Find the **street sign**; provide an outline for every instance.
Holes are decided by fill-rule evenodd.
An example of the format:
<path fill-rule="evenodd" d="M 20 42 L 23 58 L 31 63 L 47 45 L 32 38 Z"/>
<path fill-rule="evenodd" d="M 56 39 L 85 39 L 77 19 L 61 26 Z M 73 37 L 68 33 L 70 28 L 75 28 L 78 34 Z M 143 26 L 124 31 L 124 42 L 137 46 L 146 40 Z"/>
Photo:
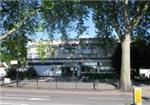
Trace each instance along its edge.
<path fill-rule="evenodd" d="M 136 87 L 134 89 L 134 104 L 137 105 L 142 105 L 142 95 L 141 88 L 137 87 Z"/>
<path fill-rule="evenodd" d="M 11 79 L 9 78 L 4 78 L 4 84 L 11 83 Z"/>
<path fill-rule="evenodd" d="M 17 65 L 18 63 L 18 61 L 16 60 L 11 60 L 11 64 L 13 65 Z"/>

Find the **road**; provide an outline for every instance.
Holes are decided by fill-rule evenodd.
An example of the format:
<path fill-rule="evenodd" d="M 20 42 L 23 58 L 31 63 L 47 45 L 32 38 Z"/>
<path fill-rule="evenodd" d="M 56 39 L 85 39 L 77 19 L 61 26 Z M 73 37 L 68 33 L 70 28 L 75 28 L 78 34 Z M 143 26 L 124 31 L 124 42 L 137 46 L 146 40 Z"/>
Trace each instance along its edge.
<path fill-rule="evenodd" d="M 67 92 L 63 91 L 65 92 L 55 91 L 57 92 L 50 90 L 52 91 L 47 91 L 49 90 L 43 92 L 39 90 L 40 91 L 29 91 L 25 90 L 9 91 L 5 90 L 1 90 L 0 101 L 0 105 L 130 105 L 133 103 L 132 98 L 132 96 L 128 94 L 120 94 L 114 95 L 108 94 L 107 96 L 107 93 L 103 94 L 96 94 L 96 92 L 92 93 L 94 94 L 87 92 Z M 146 96 L 144 101 L 143 99 L 143 104 L 141 105 L 150 105 L 150 101 L 148 97 L 147 99 Z M 100 93 L 100 91 L 97 92 Z M 108 91 L 107 91 L 108 93 L 110 92 Z"/>

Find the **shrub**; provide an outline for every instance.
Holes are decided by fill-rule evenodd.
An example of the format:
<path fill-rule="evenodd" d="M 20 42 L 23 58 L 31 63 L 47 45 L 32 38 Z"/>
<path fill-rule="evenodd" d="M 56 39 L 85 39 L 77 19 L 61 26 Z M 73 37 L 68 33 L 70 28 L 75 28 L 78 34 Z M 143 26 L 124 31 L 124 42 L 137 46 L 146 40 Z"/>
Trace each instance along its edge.
<path fill-rule="evenodd" d="M 115 73 L 85 73 L 82 75 L 90 80 L 96 80 L 94 79 L 103 80 L 111 80 L 118 79 L 118 75 L 117 77 Z"/>
<path fill-rule="evenodd" d="M 35 72 L 37 71 L 32 67 L 31 67 L 26 71 L 18 71 L 18 78 L 21 80 L 26 78 L 29 79 L 37 77 L 39 75 Z M 15 80 L 17 75 L 17 72 L 15 68 L 10 68 L 7 70 L 7 74 L 6 77 L 11 78 L 13 80 Z"/>
<path fill-rule="evenodd" d="M 26 72 L 25 74 L 28 79 L 34 78 L 38 76 L 38 75 L 34 67 L 30 67 Z"/>
<path fill-rule="evenodd" d="M 7 73 L 6 77 L 9 78 L 13 79 L 12 80 L 16 79 L 16 76 L 17 72 L 15 68 L 8 68 L 6 72 L 7 72 Z"/>

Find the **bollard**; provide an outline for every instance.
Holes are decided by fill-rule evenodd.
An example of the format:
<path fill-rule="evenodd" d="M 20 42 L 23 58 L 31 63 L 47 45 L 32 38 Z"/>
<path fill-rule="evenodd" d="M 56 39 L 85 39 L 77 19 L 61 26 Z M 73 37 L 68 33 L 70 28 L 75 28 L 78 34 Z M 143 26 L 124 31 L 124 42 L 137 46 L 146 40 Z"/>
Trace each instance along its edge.
<path fill-rule="evenodd" d="M 142 105 L 142 95 L 141 88 L 138 87 L 134 87 L 133 94 L 133 96 L 134 100 L 133 98 L 134 102 L 134 105 Z"/>

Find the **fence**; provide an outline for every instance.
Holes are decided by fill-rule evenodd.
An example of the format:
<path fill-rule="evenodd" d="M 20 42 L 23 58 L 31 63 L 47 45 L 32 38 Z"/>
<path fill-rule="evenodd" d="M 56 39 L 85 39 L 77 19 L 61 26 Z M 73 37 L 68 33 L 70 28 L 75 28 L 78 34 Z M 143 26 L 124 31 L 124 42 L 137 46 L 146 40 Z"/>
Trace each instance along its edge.
<path fill-rule="evenodd" d="M 87 80 L 84 78 L 81 79 L 77 77 L 39 77 L 37 78 L 36 78 L 28 80 L 27 79 L 25 80 L 20 80 L 18 81 L 18 85 L 17 87 L 17 82 L 16 80 L 12 81 L 11 82 L 11 83 L 4 84 L 6 83 L 4 83 L 0 86 L 9 87 L 13 87 L 26 88 L 47 89 L 80 89 L 87 90 L 91 89 L 92 91 L 92 89 L 99 90 L 113 90 L 117 88 L 118 86 L 118 81 L 116 80 L 93 80 L 91 79 Z"/>

